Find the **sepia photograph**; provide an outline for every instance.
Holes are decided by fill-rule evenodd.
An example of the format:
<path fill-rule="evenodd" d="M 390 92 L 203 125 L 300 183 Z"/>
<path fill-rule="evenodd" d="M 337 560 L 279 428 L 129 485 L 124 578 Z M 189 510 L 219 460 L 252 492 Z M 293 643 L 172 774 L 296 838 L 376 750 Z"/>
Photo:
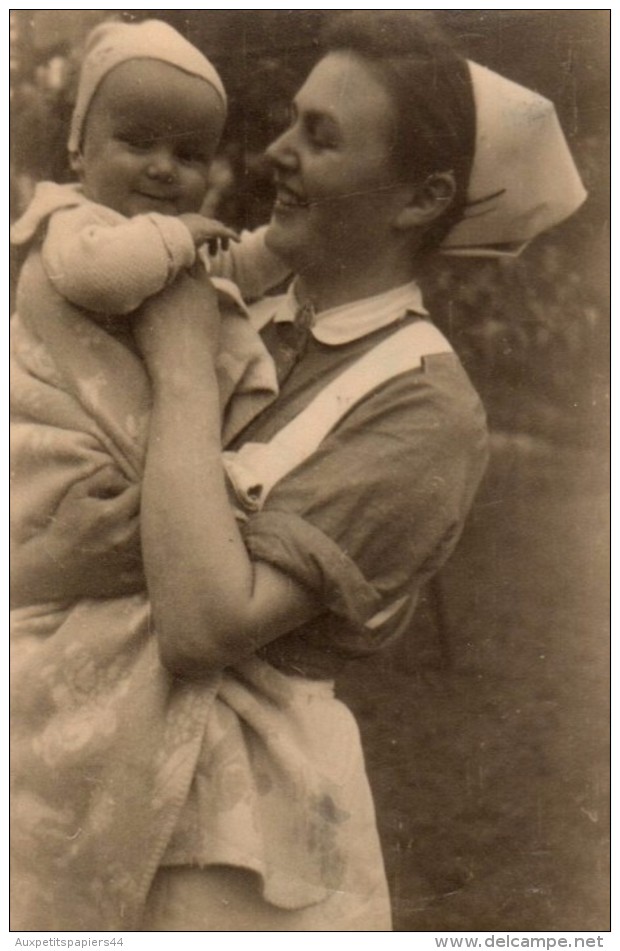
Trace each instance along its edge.
<path fill-rule="evenodd" d="M 469 932 L 508 933 L 591 932 L 601 949 L 610 930 L 610 9 L 12 10 L 10 14 L 10 471 L 11 475 L 10 928 L 11 932 Z"/>

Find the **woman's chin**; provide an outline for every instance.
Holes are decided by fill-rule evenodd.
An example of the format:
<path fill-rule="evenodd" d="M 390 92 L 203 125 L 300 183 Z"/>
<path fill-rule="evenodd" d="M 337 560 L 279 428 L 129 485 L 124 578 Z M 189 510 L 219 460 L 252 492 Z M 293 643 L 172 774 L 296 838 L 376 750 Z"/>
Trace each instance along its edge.
<path fill-rule="evenodd" d="M 269 249 L 280 257 L 287 263 L 294 266 L 299 256 L 299 252 L 304 248 L 295 229 L 291 227 L 291 222 L 284 221 L 274 212 L 265 235 L 265 243 Z"/>

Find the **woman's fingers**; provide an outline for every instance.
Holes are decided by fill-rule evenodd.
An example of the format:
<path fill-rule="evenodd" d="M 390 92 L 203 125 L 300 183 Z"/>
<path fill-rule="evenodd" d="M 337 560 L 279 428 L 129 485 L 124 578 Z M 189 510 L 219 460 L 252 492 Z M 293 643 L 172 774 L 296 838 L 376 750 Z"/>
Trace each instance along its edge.
<path fill-rule="evenodd" d="M 123 475 L 109 466 L 82 480 L 71 487 L 58 507 L 48 527 L 48 533 L 57 538 L 60 546 L 70 541 L 76 549 L 102 553 L 132 544 L 139 546 L 139 532 L 138 517 L 140 506 L 140 487 L 127 481 Z"/>
<path fill-rule="evenodd" d="M 75 495 L 103 499 L 116 497 L 125 491 L 130 484 L 117 467 L 110 465 L 100 469 L 76 483 L 69 491 Z"/>
<path fill-rule="evenodd" d="M 137 485 L 129 485 L 117 496 L 104 501 L 109 517 L 113 519 L 130 519 L 137 516 L 140 508 L 140 487 Z"/>
<path fill-rule="evenodd" d="M 140 485 L 129 482 L 115 467 L 111 466 L 102 469 L 83 479 L 70 488 L 61 504 L 60 508 L 72 505 L 96 507 L 100 514 L 100 520 L 111 521 L 125 521 L 137 515 L 140 507 Z"/>
<path fill-rule="evenodd" d="M 122 550 L 128 558 L 129 562 L 133 562 L 140 554 L 141 549 L 140 542 L 140 531 L 139 518 L 137 516 L 117 524 L 113 536 L 113 547 L 118 550 Z"/>

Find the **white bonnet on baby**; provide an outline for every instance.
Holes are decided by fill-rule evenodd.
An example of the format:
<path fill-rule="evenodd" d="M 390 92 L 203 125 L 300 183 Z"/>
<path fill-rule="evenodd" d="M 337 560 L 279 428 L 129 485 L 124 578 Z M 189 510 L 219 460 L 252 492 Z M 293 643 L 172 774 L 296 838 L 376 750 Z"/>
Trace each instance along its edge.
<path fill-rule="evenodd" d="M 226 107 L 227 99 L 223 84 L 214 66 L 201 52 L 167 23 L 157 20 L 148 20 L 139 23 L 107 22 L 96 27 L 89 36 L 81 69 L 76 102 L 72 118 L 68 146 L 70 154 L 79 151 L 85 120 L 93 97 L 102 80 L 117 65 L 133 59 L 151 59 L 164 62 L 185 72 L 203 79 L 217 91 Z"/>

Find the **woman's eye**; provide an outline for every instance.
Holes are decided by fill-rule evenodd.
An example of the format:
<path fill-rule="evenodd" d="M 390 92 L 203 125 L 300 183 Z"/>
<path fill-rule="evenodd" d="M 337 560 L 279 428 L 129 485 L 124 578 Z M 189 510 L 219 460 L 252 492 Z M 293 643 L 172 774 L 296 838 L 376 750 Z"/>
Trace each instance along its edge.
<path fill-rule="evenodd" d="M 338 140 L 337 136 L 332 129 L 328 127 L 322 122 L 312 122 L 307 123 L 306 129 L 309 141 L 312 147 L 319 150 L 327 150 L 336 148 L 338 144 Z"/>
<path fill-rule="evenodd" d="M 324 149 L 326 150 L 335 148 L 336 144 L 332 138 L 321 135 L 316 135 L 312 137 L 312 143 L 315 148 L 320 149 Z"/>
<path fill-rule="evenodd" d="M 320 132 L 316 132 L 309 136 L 312 147 L 318 150 L 330 150 L 336 148 L 337 142 L 333 136 Z"/>

